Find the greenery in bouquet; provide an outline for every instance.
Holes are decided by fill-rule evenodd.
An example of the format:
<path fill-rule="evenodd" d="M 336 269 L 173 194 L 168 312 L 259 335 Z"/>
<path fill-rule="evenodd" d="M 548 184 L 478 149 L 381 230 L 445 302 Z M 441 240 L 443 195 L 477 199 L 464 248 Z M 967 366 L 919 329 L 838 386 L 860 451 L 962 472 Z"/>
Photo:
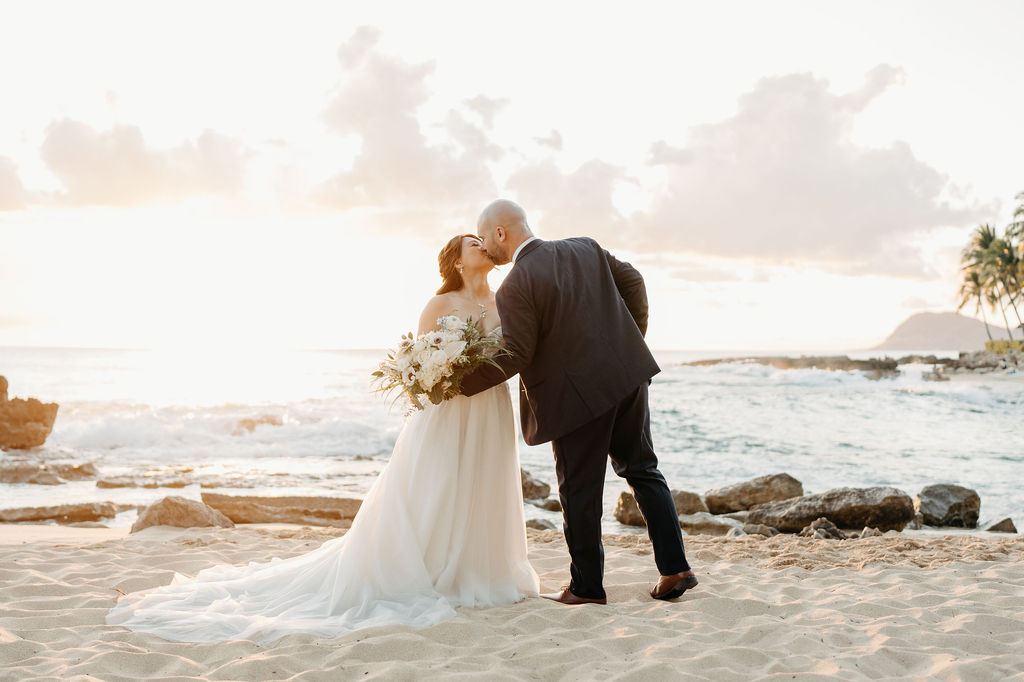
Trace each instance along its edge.
<path fill-rule="evenodd" d="M 424 398 L 435 405 L 459 395 L 463 378 L 484 363 L 498 366 L 494 358 L 504 351 L 499 337 L 483 333 L 477 321 L 462 319 L 452 314 L 437 319 L 438 328 L 417 338 L 411 333 L 404 335 L 396 348 L 388 352 L 387 358 L 372 375 L 376 391 L 388 394 L 397 390 L 398 394 L 395 399 L 408 403 L 408 413 L 425 408 Z"/>

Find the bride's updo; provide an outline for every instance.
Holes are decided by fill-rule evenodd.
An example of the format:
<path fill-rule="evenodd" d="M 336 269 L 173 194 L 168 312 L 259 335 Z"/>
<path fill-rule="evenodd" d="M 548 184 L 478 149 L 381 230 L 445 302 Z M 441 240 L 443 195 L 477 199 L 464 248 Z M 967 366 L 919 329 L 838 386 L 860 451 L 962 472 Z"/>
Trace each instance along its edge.
<path fill-rule="evenodd" d="M 455 266 L 461 256 L 463 239 L 467 237 L 476 238 L 476 235 L 464 234 L 451 238 L 441 250 L 438 256 L 439 271 L 443 281 L 442 286 L 436 291 L 438 295 L 462 289 L 464 283 L 462 276 Z"/>

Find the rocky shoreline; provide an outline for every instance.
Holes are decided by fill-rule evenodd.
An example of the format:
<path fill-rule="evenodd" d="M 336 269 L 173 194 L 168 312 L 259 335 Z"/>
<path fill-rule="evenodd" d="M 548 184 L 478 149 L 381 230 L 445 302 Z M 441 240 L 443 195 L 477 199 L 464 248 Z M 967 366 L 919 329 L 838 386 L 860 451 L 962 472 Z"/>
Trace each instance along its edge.
<path fill-rule="evenodd" d="M 942 483 L 925 486 L 914 498 L 896 487 L 838 488 L 815 494 L 805 494 L 801 483 L 788 474 L 781 473 L 761 477 L 700 493 L 673 491 L 682 529 L 690 534 L 723 535 L 733 537 L 752 534 L 770 536 L 782 533 L 792 533 L 822 539 L 846 539 L 874 536 L 906 529 L 941 528 L 974 529 L 998 533 L 1018 533 L 1012 519 L 1008 518 L 988 523 L 979 529 L 980 497 L 976 491 L 954 484 Z M 644 521 L 631 494 L 622 492 L 614 511 L 616 519 L 625 525 L 644 526 Z"/>
<path fill-rule="evenodd" d="M 1018 533 L 1012 519 L 1007 518 L 979 526 L 981 499 L 976 491 L 950 483 L 929 484 L 913 497 L 896 487 L 840 488 L 806 495 L 801 482 L 786 473 L 778 473 L 699 493 L 688 491 L 672 491 L 681 528 L 688 534 L 736 537 L 747 535 L 773 536 L 783 533 L 823 539 L 850 539 L 925 528 L 956 528 L 1001 533 Z M 203 492 L 201 501 L 171 495 L 140 508 L 132 532 L 154 525 L 185 527 L 231 526 L 249 523 L 281 523 L 349 528 L 363 501 L 357 498 L 280 496 L 237 496 Z M 137 507 L 105 501 L 40 507 L 0 509 L 1 523 L 51 523 L 102 527 L 117 514 Z M 562 510 L 557 497 L 551 497 L 551 487 L 521 469 L 524 502 L 554 513 Z M 631 494 L 622 492 L 612 514 L 624 526 L 641 527 L 646 524 Z M 559 529 L 548 519 L 529 519 L 526 526 L 543 531 Z"/>
<path fill-rule="evenodd" d="M 896 358 L 887 357 L 857 360 L 845 355 L 837 356 L 760 356 L 730 357 L 687 362 L 682 365 L 698 367 L 730 363 L 746 363 L 766 365 L 779 369 L 815 369 L 835 371 L 860 371 L 867 377 L 873 379 L 894 378 L 900 376 L 899 366 L 912 365 L 932 365 L 931 375 L 924 378 L 941 380 L 949 374 L 1024 374 L 1024 354 L 1011 350 L 1003 354 L 985 351 L 960 352 L 958 358 L 944 358 L 933 355 L 907 355 Z"/>

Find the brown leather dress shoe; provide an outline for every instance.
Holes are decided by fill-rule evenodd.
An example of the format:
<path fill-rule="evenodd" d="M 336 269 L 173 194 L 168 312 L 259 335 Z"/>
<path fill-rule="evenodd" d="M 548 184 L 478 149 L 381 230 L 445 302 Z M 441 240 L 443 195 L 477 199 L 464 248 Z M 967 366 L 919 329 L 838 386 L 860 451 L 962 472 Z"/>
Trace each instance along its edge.
<path fill-rule="evenodd" d="M 663 600 L 670 600 L 675 599 L 683 595 L 686 590 L 696 587 L 699 583 L 692 571 L 687 571 L 682 573 L 666 576 L 662 576 L 655 588 L 649 593 L 654 599 Z"/>
<path fill-rule="evenodd" d="M 596 604 L 607 604 L 607 598 L 587 598 L 578 596 L 573 593 L 567 587 L 558 593 L 540 594 L 541 597 L 547 599 L 566 605 Z"/>

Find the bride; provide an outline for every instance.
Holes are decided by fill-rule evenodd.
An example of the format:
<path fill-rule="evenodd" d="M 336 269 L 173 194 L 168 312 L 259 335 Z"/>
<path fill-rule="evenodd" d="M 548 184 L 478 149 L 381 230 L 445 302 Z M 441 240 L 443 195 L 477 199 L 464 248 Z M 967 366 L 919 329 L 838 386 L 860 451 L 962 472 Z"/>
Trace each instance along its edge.
<path fill-rule="evenodd" d="M 509 604 L 537 594 L 538 576 L 528 562 L 517 443 L 508 384 L 501 384 L 472 397 L 460 396 L 412 415 L 403 427 L 387 465 L 371 487 L 349 532 L 304 555 L 241 566 L 219 565 L 200 571 L 193 579 L 177 574 L 169 585 L 126 595 L 107 615 L 107 622 L 177 641 L 212 641 L 247 639 L 265 643 L 286 635 L 304 633 L 330 638 L 364 627 L 394 624 L 430 626 L 453 616 L 455 607 Z M 434 330 L 438 316 L 453 314 L 478 321 L 485 333 L 501 334 L 494 296 L 487 283 L 487 275 L 494 265 L 476 236 L 462 235 L 449 240 L 438 256 L 443 285 L 424 310 L 419 323 L 419 334 Z"/>

